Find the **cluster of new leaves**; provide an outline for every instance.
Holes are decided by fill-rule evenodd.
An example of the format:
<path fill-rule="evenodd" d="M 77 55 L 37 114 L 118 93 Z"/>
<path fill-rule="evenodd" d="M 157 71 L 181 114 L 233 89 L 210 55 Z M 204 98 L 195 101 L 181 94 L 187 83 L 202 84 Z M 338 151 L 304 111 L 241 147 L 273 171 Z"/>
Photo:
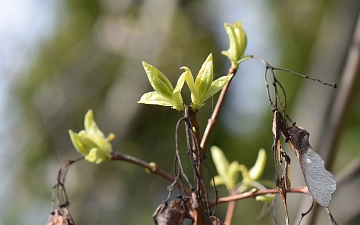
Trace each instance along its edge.
<path fill-rule="evenodd" d="M 234 22 L 234 24 L 232 25 L 225 23 L 224 26 L 228 36 L 229 37 L 230 45 L 229 49 L 226 51 L 222 51 L 222 54 L 228 57 L 231 63 L 231 68 L 234 69 L 238 69 L 240 62 L 250 58 L 249 56 L 244 56 L 244 52 L 246 48 L 247 44 L 247 37 L 245 32 L 243 28 L 242 27 L 242 23 L 240 22 Z"/>
<path fill-rule="evenodd" d="M 153 66 L 143 61 L 143 66 L 154 91 L 146 93 L 142 96 L 138 103 L 158 105 L 166 106 L 170 106 L 177 111 L 184 112 L 185 106 L 181 93 L 184 83 L 187 84 L 191 92 L 191 107 L 193 111 L 196 111 L 202 107 L 205 101 L 219 91 L 229 82 L 233 75 L 222 76 L 213 82 L 213 58 L 211 53 L 203 64 L 194 81 L 193 75 L 188 67 L 180 67 L 185 70 L 179 78 L 175 87 L 174 88 L 168 78 L 159 70 Z M 237 69 L 239 63 L 243 60 L 249 58 L 243 56 L 247 42 L 246 34 L 242 27 L 240 22 L 235 22 L 233 26 L 229 24 L 225 24 L 225 28 L 230 40 L 230 47 L 228 51 L 221 52 L 231 60 L 232 68 Z"/>
<path fill-rule="evenodd" d="M 168 78 L 163 73 L 153 66 L 143 61 L 143 65 L 151 85 L 155 91 L 149 92 L 143 95 L 139 101 L 139 103 L 158 105 L 169 106 L 178 111 L 183 112 L 185 108 L 185 104 L 181 95 L 181 91 L 185 82 L 188 86 L 191 92 L 191 98 L 192 102 L 191 106 L 194 111 L 198 110 L 204 105 L 204 101 L 222 89 L 227 82 L 231 79 L 232 75 L 221 77 L 214 81 L 213 80 L 213 61 L 212 54 L 210 54 L 205 61 L 194 81 L 193 75 L 188 67 L 180 67 L 186 71 L 182 73 L 177 82 L 177 83 L 174 89 Z"/>
<path fill-rule="evenodd" d="M 215 185 L 225 185 L 229 192 L 242 193 L 251 189 L 255 188 L 255 190 L 263 190 L 267 189 L 262 182 L 271 183 L 274 187 L 275 185 L 272 181 L 261 181 L 259 180 L 263 174 L 266 163 L 266 153 L 264 149 L 260 149 L 258 155 L 255 165 L 249 170 L 245 165 L 241 164 L 237 161 L 229 162 L 221 149 L 215 146 L 211 147 L 211 154 L 217 171 L 219 175 L 214 177 Z M 271 202 L 275 198 L 275 194 L 267 194 L 269 195 L 256 196 L 256 200 L 266 202 Z M 238 183 L 239 172 L 242 176 L 242 181 Z"/>
<path fill-rule="evenodd" d="M 112 147 L 110 141 L 114 139 L 115 135 L 111 133 L 106 137 L 104 135 L 102 131 L 98 127 L 94 119 L 94 116 L 92 110 L 90 110 L 85 114 L 84 125 L 85 130 L 83 130 L 78 133 L 76 133 L 71 130 L 69 130 L 70 137 L 74 146 L 78 152 L 84 155 L 86 160 L 90 162 L 94 162 L 98 164 L 102 162 L 111 158 Z"/>

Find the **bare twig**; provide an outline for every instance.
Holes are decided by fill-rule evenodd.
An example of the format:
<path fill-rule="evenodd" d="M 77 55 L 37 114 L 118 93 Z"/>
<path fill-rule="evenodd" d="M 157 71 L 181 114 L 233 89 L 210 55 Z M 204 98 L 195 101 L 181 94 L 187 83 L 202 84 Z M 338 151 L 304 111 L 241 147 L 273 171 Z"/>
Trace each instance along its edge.
<path fill-rule="evenodd" d="M 237 71 L 237 70 L 230 68 L 228 72 L 228 75 L 233 75 L 232 79 L 224 86 L 220 94 L 217 102 L 211 117 L 208 121 L 208 123 L 206 127 L 200 144 L 200 148 L 205 152 L 209 138 L 216 123 L 225 99 L 226 94 L 229 88 L 231 81 L 235 75 Z"/>
<path fill-rule="evenodd" d="M 299 76 L 303 78 L 310 79 L 310 80 L 318 82 L 326 86 L 329 86 L 335 89 L 339 87 L 337 85 L 336 83 L 332 84 L 325 82 L 317 78 L 309 77 L 311 76 L 304 75 L 288 69 L 284 68 L 277 67 L 273 67 L 273 70 L 285 71 L 286 72 Z"/>
<path fill-rule="evenodd" d="M 230 201 L 228 205 L 228 206 L 225 219 L 225 225 L 230 225 L 233 217 L 237 202 L 238 201 Z M 230 197 L 231 196 L 235 194 L 235 191 L 231 191 L 230 193 Z"/>
<path fill-rule="evenodd" d="M 298 225 L 300 225 L 301 222 L 304 217 L 310 213 L 314 206 L 314 198 L 312 198 L 312 202 L 310 207 L 305 213 L 301 213 L 301 217 L 299 221 Z"/>
<path fill-rule="evenodd" d="M 151 165 L 151 164 L 147 162 L 132 156 L 124 154 L 124 153 L 113 151 L 112 154 L 112 160 L 119 160 L 124 161 L 149 169 L 151 172 L 160 176 L 171 182 L 173 182 L 175 179 L 173 177 L 162 170 L 156 165 L 157 166 Z M 177 186 L 183 190 L 186 194 L 191 195 L 191 191 L 182 184 L 178 182 L 177 181 Z"/>
<path fill-rule="evenodd" d="M 65 182 L 66 176 L 71 164 L 72 164 L 85 158 L 82 156 L 77 158 L 63 161 L 59 166 L 58 170 L 57 179 L 55 185 L 53 186 L 54 192 L 53 190 L 52 205 L 52 209 L 54 212 L 55 208 L 55 202 L 56 202 L 59 208 L 66 207 L 70 204 L 68 200 L 68 199 L 65 187 Z"/>
<path fill-rule="evenodd" d="M 225 197 L 219 198 L 218 203 L 219 204 L 227 203 L 232 201 L 236 201 L 242 199 L 251 198 L 255 198 L 256 196 L 270 194 L 277 194 L 279 193 L 277 189 L 264 189 L 266 190 L 250 191 L 243 193 Z M 296 188 L 292 188 L 288 190 L 287 189 L 287 193 L 296 193 L 309 194 L 308 189 L 305 187 L 298 187 Z M 215 201 L 212 201 L 209 203 L 210 207 L 211 207 L 215 205 Z"/>

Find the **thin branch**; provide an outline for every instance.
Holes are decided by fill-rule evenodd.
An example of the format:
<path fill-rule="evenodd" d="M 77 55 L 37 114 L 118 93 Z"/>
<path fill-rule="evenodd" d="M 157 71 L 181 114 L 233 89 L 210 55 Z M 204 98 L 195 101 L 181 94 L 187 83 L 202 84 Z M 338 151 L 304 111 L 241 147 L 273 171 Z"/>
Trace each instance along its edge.
<path fill-rule="evenodd" d="M 112 155 L 112 160 L 119 160 L 127 162 L 149 169 L 151 172 L 160 176 L 171 182 L 174 182 L 175 179 L 164 171 L 160 169 L 157 165 L 155 166 L 154 166 L 147 162 L 132 156 L 124 154 L 124 153 L 114 151 L 110 154 Z M 191 191 L 182 184 L 178 182 L 177 181 L 177 186 L 183 190 L 184 190 L 184 192 L 190 196 L 191 196 Z"/>
<path fill-rule="evenodd" d="M 185 179 L 191 190 L 192 188 L 192 186 L 187 176 L 184 171 L 182 166 L 182 162 L 180 156 L 179 148 L 178 143 L 178 133 L 179 127 L 181 123 L 181 122 L 185 122 L 185 125 L 188 119 L 185 115 L 184 117 L 179 120 L 176 125 L 175 139 L 176 141 L 176 158 L 180 172 L 179 176 L 180 175 L 182 175 Z"/>
<path fill-rule="evenodd" d="M 302 74 L 299 73 L 285 68 L 275 67 L 273 67 L 273 70 L 285 71 L 286 72 L 293 74 L 297 76 L 299 76 L 303 78 L 310 79 L 310 80 L 318 82 L 326 86 L 329 86 L 335 89 L 339 88 L 338 87 L 336 83 L 332 84 L 325 82 L 317 78 L 315 78 Z"/>
<path fill-rule="evenodd" d="M 286 97 L 285 90 L 281 83 L 276 77 L 274 71 L 279 70 L 277 71 L 282 71 L 298 76 L 315 81 L 327 86 L 333 87 L 334 89 L 338 87 L 336 83 L 332 84 L 323 81 L 317 78 L 315 78 L 305 75 L 296 72 L 288 69 L 279 67 L 275 67 L 270 64 L 262 58 L 258 56 L 254 55 L 250 55 L 250 57 L 258 60 L 263 63 L 265 67 L 264 78 L 266 89 L 267 94 L 270 105 L 273 111 L 278 110 L 278 102 L 280 106 L 280 109 L 284 114 L 289 119 L 291 123 L 293 123 L 286 113 Z M 274 102 L 271 98 L 268 81 L 267 80 L 267 73 L 269 69 L 272 76 L 274 91 Z M 284 101 L 282 102 L 277 89 L 277 84 L 281 88 L 282 94 L 283 92 Z"/>
<path fill-rule="evenodd" d="M 227 212 L 226 211 L 225 223 L 223 224 L 230 225 L 233 217 L 234 213 L 237 203 L 237 201 L 230 201 L 228 205 Z M 230 192 L 230 196 L 235 195 L 235 190 L 231 191 Z"/>
<path fill-rule="evenodd" d="M 243 193 L 225 197 L 219 198 L 218 203 L 219 204 L 227 203 L 233 201 L 235 201 L 248 198 L 255 198 L 256 196 L 270 194 L 279 194 L 278 189 L 265 189 L 267 190 L 250 191 Z M 292 188 L 288 190 L 287 189 L 287 193 L 296 193 L 309 194 L 309 192 L 307 188 L 305 187 L 299 187 L 295 188 Z M 211 208 L 212 207 L 215 205 L 215 201 L 211 201 L 209 204 Z"/>
<path fill-rule="evenodd" d="M 233 76 L 229 81 L 223 88 L 220 94 L 213 112 L 211 117 L 208 121 L 208 123 L 205 129 L 204 134 L 201 141 L 200 146 L 200 150 L 201 148 L 204 152 L 206 148 L 209 140 L 209 138 L 215 126 L 225 99 L 225 97 L 229 88 L 231 82 L 235 75 L 237 71 L 236 69 L 229 68 L 228 75 L 233 75 Z"/>
<path fill-rule="evenodd" d="M 55 203 L 56 201 L 59 208 L 66 207 L 70 204 L 68 200 L 68 199 L 65 187 L 65 182 L 66 176 L 71 164 L 72 164 L 85 158 L 82 156 L 77 158 L 63 161 L 59 166 L 58 170 L 57 179 L 55 184 L 53 187 L 54 190 L 52 196 L 52 211 L 56 210 L 55 209 Z"/>
<path fill-rule="evenodd" d="M 301 217 L 299 221 L 298 225 L 300 225 L 303 218 L 310 213 L 314 206 L 315 201 L 314 203 L 314 198 L 312 198 L 312 203 L 310 207 L 305 213 L 301 213 Z"/>

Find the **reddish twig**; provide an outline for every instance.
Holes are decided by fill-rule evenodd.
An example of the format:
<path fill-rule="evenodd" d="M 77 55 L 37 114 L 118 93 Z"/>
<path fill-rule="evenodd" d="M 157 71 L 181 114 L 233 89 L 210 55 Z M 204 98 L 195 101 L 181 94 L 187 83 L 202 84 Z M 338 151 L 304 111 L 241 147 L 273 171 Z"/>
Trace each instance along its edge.
<path fill-rule="evenodd" d="M 208 121 L 208 123 L 206 127 L 200 144 L 200 148 L 202 152 L 205 152 L 209 138 L 215 125 L 219 115 L 225 99 L 225 97 L 230 85 L 230 83 L 235 75 L 237 71 L 236 69 L 229 68 L 228 75 L 233 75 L 233 76 L 229 81 L 223 88 L 220 94 L 217 102 L 211 117 Z"/>
<path fill-rule="evenodd" d="M 149 169 L 151 172 L 160 176 L 171 182 L 174 182 L 175 180 L 172 176 L 167 173 L 159 168 L 157 165 L 151 165 L 151 164 L 147 162 L 132 156 L 124 154 L 124 153 L 114 151 L 110 154 L 112 155 L 112 160 L 119 160 L 124 161 Z M 187 195 L 191 196 L 191 191 L 180 183 L 181 182 L 176 182 L 177 186 L 184 191 Z"/>
<path fill-rule="evenodd" d="M 247 198 L 253 198 L 260 195 L 273 194 L 279 194 L 278 189 L 264 189 L 266 190 L 250 191 L 243 193 L 229 196 L 225 197 L 219 198 L 217 203 L 220 204 L 227 203 L 233 201 L 235 201 Z M 308 189 L 305 187 L 298 187 L 296 188 L 292 188 L 288 190 L 287 189 L 287 193 L 298 193 L 309 194 Z M 215 205 L 215 201 L 212 201 L 209 203 L 210 207 L 211 207 Z"/>

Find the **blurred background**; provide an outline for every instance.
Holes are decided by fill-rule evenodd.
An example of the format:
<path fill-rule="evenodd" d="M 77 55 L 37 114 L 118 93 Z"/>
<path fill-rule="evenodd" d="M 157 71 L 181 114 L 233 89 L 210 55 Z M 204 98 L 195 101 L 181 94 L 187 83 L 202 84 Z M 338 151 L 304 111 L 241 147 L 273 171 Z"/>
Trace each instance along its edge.
<path fill-rule="evenodd" d="M 282 0 L 260 1 L 230 0 L 184 0 L 180 1 L 162 0 L 143 1 L 139 0 L 26 0 L 12 1 L 0 0 L 0 91 L 1 141 L 0 225 L 46 224 L 51 208 L 51 188 L 55 182 L 57 168 L 62 161 L 80 156 L 69 141 L 68 128 L 77 132 L 83 129 L 83 118 L 88 109 L 93 109 L 98 126 L 107 134 L 113 132 L 117 137 L 112 143 L 115 150 L 155 163 L 171 174 L 174 155 L 174 127 L 181 114 L 169 108 L 136 104 L 142 94 L 152 90 L 140 62 L 145 61 L 155 66 L 168 76 L 174 85 L 181 72 L 179 67 L 188 66 L 195 76 L 209 53 L 213 53 L 216 77 L 227 74 L 229 61 L 219 53 L 228 48 L 228 40 L 223 27 L 224 22 L 242 21 L 248 37 L 248 46 L 245 53 L 261 56 L 273 65 L 283 67 L 337 84 L 341 87 L 335 90 L 315 82 L 284 73 L 277 74 L 286 90 L 290 117 L 309 132 L 311 146 L 326 160 L 326 167 L 333 172 L 338 183 L 338 189 L 333 195 L 330 209 L 339 224 L 360 224 L 360 183 L 358 167 L 360 163 L 360 143 L 359 60 L 356 56 L 360 48 L 359 21 L 360 2 L 356 0 L 308 1 Z M 122 162 L 107 162 L 97 165 L 82 161 L 70 167 L 66 183 L 70 204 L 69 210 L 77 224 L 152 224 L 152 214 L 166 197 L 168 182 L 158 176 L 146 174 L 142 168 Z M 264 179 L 275 180 L 271 148 L 273 137 L 271 132 L 272 113 L 267 100 L 263 78 L 264 67 L 259 61 L 251 60 L 243 63 L 233 81 L 224 108 L 208 146 L 217 145 L 223 150 L 230 161 L 236 160 L 250 167 L 254 164 L 259 148 L 266 148 L 268 157 Z M 247 199 L 238 202 L 233 224 L 254 224 L 262 208 L 262 203 Z M 298 223 L 301 213 L 309 209 L 309 199 L 306 195 L 288 194 L 288 200 L 291 222 Z M 198 115 L 200 126 L 204 129 L 216 101 L 216 96 L 208 101 Z M 326 210 L 319 208 L 314 215 L 308 216 L 302 224 L 326 224 Z M 305 185 L 296 159 L 292 157 L 293 186 Z M 276 217 L 278 224 L 284 224 L 282 205 L 277 197 Z M 224 221 L 226 205 L 220 205 L 216 215 Z M 227 196 L 226 187 L 219 187 L 219 196 Z M 270 214 L 262 224 L 272 224 Z M 185 90 L 183 95 L 189 104 L 189 92 Z M 212 165 L 210 154 L 207 161 Z"/>

